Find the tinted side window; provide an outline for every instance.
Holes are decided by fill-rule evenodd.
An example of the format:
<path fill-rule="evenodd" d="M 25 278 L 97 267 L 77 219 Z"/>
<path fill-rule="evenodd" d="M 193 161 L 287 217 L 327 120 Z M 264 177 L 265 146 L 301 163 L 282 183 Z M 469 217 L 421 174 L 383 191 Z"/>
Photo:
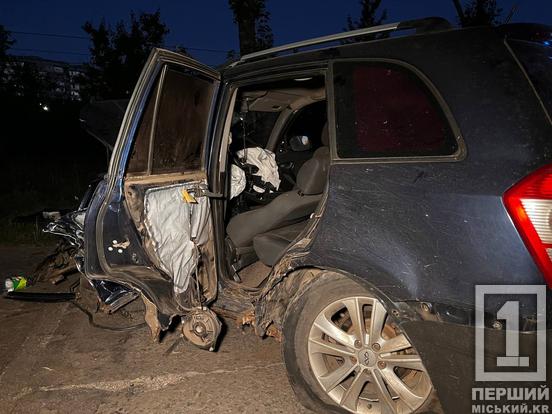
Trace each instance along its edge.
<path fill-rule="evenodd" d="M 152 173 L 166 173 L 197 169 L 201 167 L 201 155 L 202 145 L 206 135 L 208 124 L 209 111 L 214 90 L 213 82 L 205 79 L 172 69 L 168 69 L 164 78 L 163 87 L 158 105 L 158 113 L 154 132 Z"/>
<path fill-rule="evenodd" d="M 340 158 L 404 157 L 421 156 L 435 156 L 452 155 L 457 151 L 458 145 L 447 120 L 436 99 L 418 77 L 406 69 L 396 65 L 368 62 L 336 63 L 334 67 L 334 80 L 337 135 L 337 153 Z"/>

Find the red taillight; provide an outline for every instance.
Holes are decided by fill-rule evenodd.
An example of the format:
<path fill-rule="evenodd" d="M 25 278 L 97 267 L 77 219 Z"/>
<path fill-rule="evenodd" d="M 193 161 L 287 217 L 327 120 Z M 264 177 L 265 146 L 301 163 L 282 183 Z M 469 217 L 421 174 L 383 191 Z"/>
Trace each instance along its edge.
<path fill-rule="evenodd" d="M 539 169 L 523 179 L 507 191 L 504 195 L 504 203 L 517 229 L 541 271 L 549 287 L 552 288 L 552 164 Z"/>

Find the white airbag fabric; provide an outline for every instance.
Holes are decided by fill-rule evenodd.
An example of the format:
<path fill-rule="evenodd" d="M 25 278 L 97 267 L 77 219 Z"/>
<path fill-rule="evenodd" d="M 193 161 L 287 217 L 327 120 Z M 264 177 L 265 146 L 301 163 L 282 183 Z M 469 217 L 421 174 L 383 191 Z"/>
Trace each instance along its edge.
<path fill-rule="evenodd" d="M 197 204 L 188 204 L 183 199 L 182 190 L 186 189 L 191 193 L 200 183 L 194 182 L 150 189 L 146 191 L 144 200 L 145 208 L 145 225 L 161 267 L 163 271 L 173 278 L 174 292 L 181 293 L 187 290 L 191 277 L 197 266 L 199 258 L 199 253 L 195 246 L 200 247 L 208 241 L 209 235 L 210 211 L 208 197 L 200 197 L 194 194 Z"/>
<path fill-rule="evenodd" d="M 231 199 L 237 196 L 242 193 L 245 188 L 246 184 L 246 179 L 245 172 L 241 168 L 234 164 L 231 164 L 231 186 L 230 197 Z"/>
<path fill-rule="evenodd" d="M 245 163 L 258 167 L 258 172 L 253 175 L 259 176 L 264 182 L 270 183 L 278 190 L 280 183 L 278 168 L 275 157 L 275 154 L 271 151 L 258 147 L 252 147 L 236 152 L 237 156 L 243 159 L 245 158 Z M 256 191 L 262 192 L 265 190 L 261 189 Z"/>

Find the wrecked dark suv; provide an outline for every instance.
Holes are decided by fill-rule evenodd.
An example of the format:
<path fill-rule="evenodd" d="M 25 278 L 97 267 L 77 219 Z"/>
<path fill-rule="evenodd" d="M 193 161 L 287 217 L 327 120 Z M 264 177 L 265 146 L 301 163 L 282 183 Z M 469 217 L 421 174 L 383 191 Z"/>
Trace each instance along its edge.
<path fill-rule="evenodd" d="M 248 55 L 219 72 L 176 53 L 157 49 L 150 56 L 126 110 L 105 180 L 100 181 L 84 211 L 84 235 L 76 257 L 81 271 L 95 289 L 104 308 L 113 311 L 136 297 L 144 301 L 146 322 L 155 338 L 180 316 L 183 335 L 197 346 L 214 350 L 220 328 L 217 313 L 253 325 L 257 335 L 280 339 L 291 383 L 301 402 L 316 411 L 370 413 L 469 412 L 473 379 L 475 285 L 552 285 L 550 220 L 552 191 L 552 47 L 552 28 L 535 25 L 508 25 L 497 28 L 453 29 L 442 19 L 426 19 L 376 27 L 302 42 Z M 295 54 L 299 48 L 350 38 L 360 41 Z M 484 335 L 500 339 L 503 332 L 491 319 Z M 521 326 L 532 326 L 533 310 L 520 309 Z M 389 38 L 372 40 L 361 37 L 389 33 Z"/>

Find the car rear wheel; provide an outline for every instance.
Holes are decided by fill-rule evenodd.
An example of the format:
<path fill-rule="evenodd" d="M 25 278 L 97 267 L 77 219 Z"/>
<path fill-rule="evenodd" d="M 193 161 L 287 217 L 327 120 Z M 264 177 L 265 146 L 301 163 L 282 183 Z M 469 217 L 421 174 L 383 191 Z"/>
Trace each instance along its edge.
<path fill-rule="evenodd" d="M 337 412 L 403 414 L 426 410 L 434 387 L 419 355 L 406 335 L 400 329 L 380 300 L 349 279 L 343 278 L 333 278 L 326 275 L 313 283 L 305 293 L 292 304 L 288 310 L 284 330 L 284 357 L 292 386 L 302 402 L 315 411 L 332 411 Z"/>

